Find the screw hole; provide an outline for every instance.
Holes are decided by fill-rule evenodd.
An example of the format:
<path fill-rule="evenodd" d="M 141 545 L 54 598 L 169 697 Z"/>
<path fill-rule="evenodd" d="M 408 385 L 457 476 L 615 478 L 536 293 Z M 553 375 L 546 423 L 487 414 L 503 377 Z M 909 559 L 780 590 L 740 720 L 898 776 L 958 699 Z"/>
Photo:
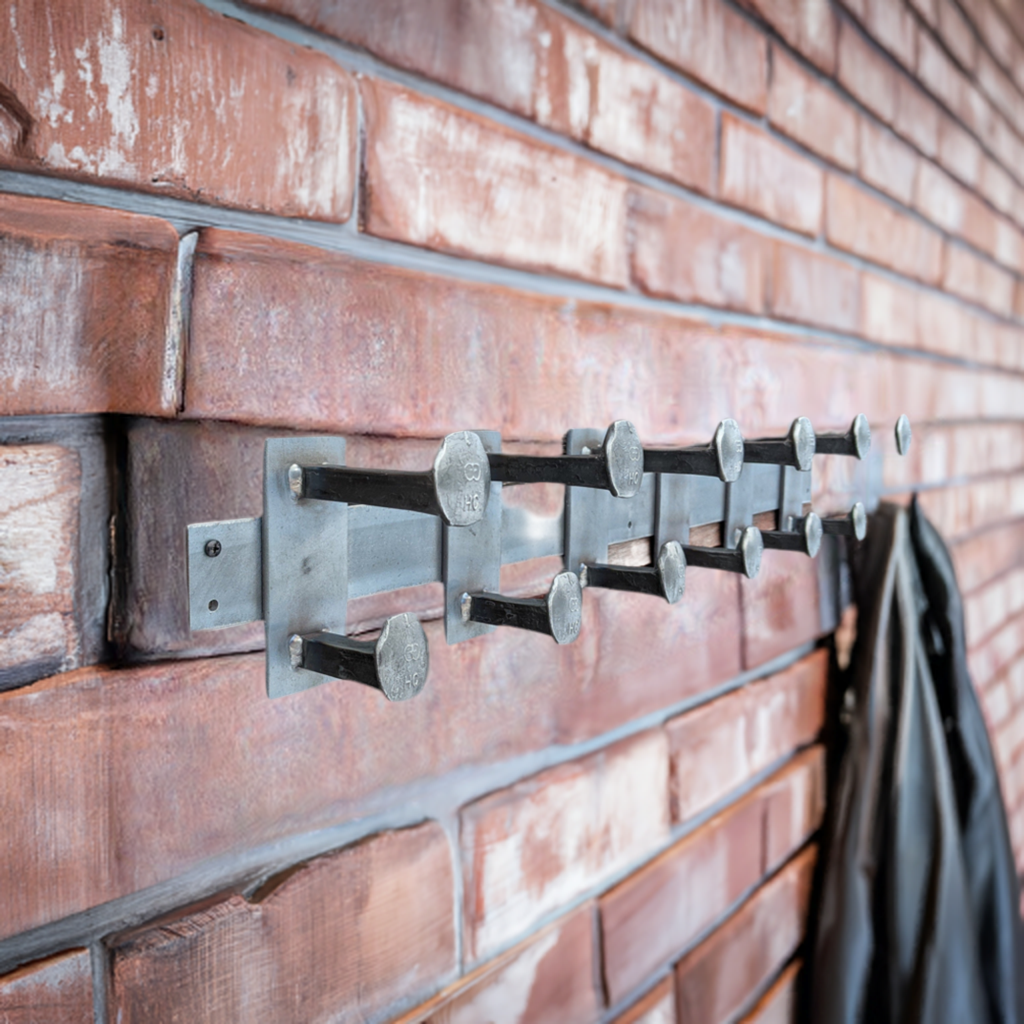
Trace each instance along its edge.
<path fill-rule="evenodd" d="M 157 27 L 152 30 L 152 35 L 155 40 L 160 41 L 164 40 L 165 36 L 164 29 Z"/>
<path fill-rule="evenodd" d="M 217 600 L 211 600 L 208 605 L 209 611 L 214 612 L 218 609 L 219 605 Z"/>
<path fill-rule="evenodd" d="M 632 529 L 633 527 L 633 522 L 631 521 L 629 521 L 627 527 L 628 529 Z"/>

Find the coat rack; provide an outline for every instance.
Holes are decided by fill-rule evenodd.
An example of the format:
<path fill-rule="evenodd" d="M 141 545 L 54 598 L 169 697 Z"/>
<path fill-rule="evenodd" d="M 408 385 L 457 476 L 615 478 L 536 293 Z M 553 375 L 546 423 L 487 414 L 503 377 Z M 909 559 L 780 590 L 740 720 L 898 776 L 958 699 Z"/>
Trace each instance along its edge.
<path fill-rule="evenodd" d="M 757 576 L 765 549 L 798 551 L 814 558 L 826 533 L 863 539 L 868 524 L 864 505 L 858 501 L 846 516 L 821 519 L 810 507 L 814 455 L 866 458 L 872 440 L 867 419 L 859 414 L 845 433 L 816 434 L 807 418 L 796 419 L 785 437 L 744 440 L 735 420 L 721 421 L 710 444 L 674 449 L 644 448 L 632 423 L 619 419 L 605 430 L 573 429 L 565 435 L 563 455 L 549 457 L 503 454 L 498 432 L 464 431 L 445 436 L 429 472 L 407 472 L 346 467 L 344 439 L 333 437 L 273 438 L 265 443 L 263 517 L 188 526 L 190 629 L 218 628 L 263 619 L 265 624 L 267 688 L 270 697 L 297 692 L 334 678 L 353 680 L 380 690 L 390 701 L 412 698 L 425 686 L 428 670 L 427 640 L 420 622 L 410 613 L 390 617 L 375 641 L 344 636 L 348 599 L 439 580 L 443 585 L 446 640 L 451 645 L 505 626 L 545 633 L 561 644 L 575 641 L 582 624 L 582 588 L 599 587 L 639 592 L 674 603 L 684 596 L 687 565 Z M 544 597 L 514 598 L 499 593 L 500 566 L 554 554 L 565 563 Z M 502 503 L 502 486 L 539 482 L 565 484 L 564 509 L 558 518 L 546 518 Z M 640 568 L 608 564 L 611 544 L 653 537 L 654 564 Z M 723 547 L 690 546 L 693 527 L 723 523 Z M 911 442 L 910 422 L 902 415 L 894 428 L 898 453 L 905 454 Z M 763 532 L 753 525 L 755 515 L 776 512 L 776 529 Z"/>

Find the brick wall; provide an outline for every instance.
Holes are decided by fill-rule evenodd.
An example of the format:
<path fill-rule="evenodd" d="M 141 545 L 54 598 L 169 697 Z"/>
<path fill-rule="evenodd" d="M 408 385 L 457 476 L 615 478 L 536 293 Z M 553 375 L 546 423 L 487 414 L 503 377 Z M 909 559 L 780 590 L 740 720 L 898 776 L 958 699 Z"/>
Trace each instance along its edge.
<path fill-rule="evenodd" d="M 566 427 L 632 418 L 646 443 L 697 443 L 731 415 L 748 436 L 783 431 L 798 413 L 831 430 L 866 412 L 883 455 L 875 488 L 901 501 L 915 488 L 952 545 L 966 601 L 971 667 L 995 741 L 1019 864 L 1024 864 L 1024 11 L 1021 0 L 438 0 L 207 0 L 1 0 L 0 116 L 0 1017 L 14 1022 L 145 1021 L 716 1022 L 792 1020 L 825 790 L 822 731 L 832 614 L 814 562 L 771 551 L 755 583 L 696 568 L 679 606 L 606 590 L 586 592 L 582 638 L 567 648 L 515 630 L 445 647 L 436 584 L 350 602 L 349 631 L 370 631 L 398 609 L 424 619 L 433 663 L 427 690 L 405 706 L 339 682 L 272 702 L 265 697 L 259 626 L 189 633 L 184 572 L 185 524 L 259 514 L 262 440 L 285 429 L 346 435 L 351 464 L 421 468 L 448 430 L 498 428 L 509 451 L 554 452 Z M 843 511 L 864 479 L 839 460 L 818 460 L 816 508 Z M 503 569 L 504 591 L 537 594 L 558 566 L 543 559 Z M 549 512 L 561 499 L 556 487 L 510 489 L 505 499 Z M 916 423 L 911 457 L 896 459 L 889 431 L 900 412 Z"/>

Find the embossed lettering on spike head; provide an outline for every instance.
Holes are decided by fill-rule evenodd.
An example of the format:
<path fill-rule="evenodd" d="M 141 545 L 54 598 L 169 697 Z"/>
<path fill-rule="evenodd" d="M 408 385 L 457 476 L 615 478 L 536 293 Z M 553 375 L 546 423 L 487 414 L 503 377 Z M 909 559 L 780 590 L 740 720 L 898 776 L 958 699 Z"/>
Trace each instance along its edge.
<path fill-rule="evenodd" d="M 416 696 L 425 686 L 429 665 L 429 656 L 427 640 L 421 623 L 412 614 L 404 613 L 388 618 L 376 643 L 374 654 L 380 689 L 390 701 L 404 701 Z"/>
<path fill-rule="evenodd" d="M 437 501 L 446 522 L 453 526 L 468 526 L 480 521 L 486 512 L 491 480 L 488 456 L 478 435 L 470 430 L 447 435 L 442 442 L 434 461 L 434 476 Z"/>
<path fill-rule="evenodd" d="M 676 603 L 684 595 L 685 585 L 686 560 L 682 545 L 677 541 L 668 541 L 662 546 L 657 562 L 662 592 L 666 600 L 670 603 Z"/>
<path fill-rule="evenodd" d="M 635 426 L 627 420 L 617 420 L 611 425 L 606 433 L 602 448 L 606 464 L 610 491 L 614 496 L 628 498 L 634 496 L 642 484 L 644 460 L 643 451 Z"/>
<path fill-rule="evenodd" d="M 555 576 L 546 599 L 551 633 L 558 644 L 572 643 L 578 636 L 581 628 L 582 606 L 582 591 L 579 578 L 574 572 L 564 572 Z"/>
<path fill-rule="evenodd" d="M 744 529 L 739 546 L 743 560 L 744 574 L 750 579 L 755 578 L 759 573 L 763 551 L 763 541 L 759 529 L 751 526 Z"/>
<path fill-rule="evenodd" d="M 806 471 L 811 469 L 813 457 L 815 453 L 816 444 L 815 433 L 812 425 L 807 417 L 800 417 L 792 422 L 789 434 L 789 439 L 793 447 L 797 470 Z"/>
<path fill-rule="evenodd" d="M 735 420 L 728 418 L 720 422 L 716 430 L 713 441 L 717 456 L 720 479 L 728 484 L 737 480 L 742 469 L 744 458 L 744 441 L 738 425 Z"/>

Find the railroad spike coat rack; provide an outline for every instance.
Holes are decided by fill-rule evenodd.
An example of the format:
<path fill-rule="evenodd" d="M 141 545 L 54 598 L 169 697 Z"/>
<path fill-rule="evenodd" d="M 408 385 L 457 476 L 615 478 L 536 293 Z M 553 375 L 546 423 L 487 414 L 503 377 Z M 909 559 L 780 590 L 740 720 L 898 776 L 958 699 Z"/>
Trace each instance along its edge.
<path fill-rule="evenodd" d="M 428 675 L 428 645 L 420 622 L 408 612 L 390 617 L 375 641 L 344 636 L 348 599 L 434 581 L 443 583 L 446 639 L 451 645 L 505 626 L 543 632 L 561 644 L 575 641 L 582 624 L 582 588 L 599 587 L 643 593 L 674 603 L 684 596 L 687 565 L 757 576 L 764 550 L 793 550 L 815 557 L 825 534 L 863 539 L 868 523 L 864 504 L 857 501 L 847 515 L 821 519 L 810 507 L 814 455 L 866 457 L 872 442 L 867 418 L 858 414 L 847 432 L 816 435 L 807 418 L 794 419 L 787 436 L 744 440 L 735 420 L 721 421 L 710 444 L 670 449 L 644 447 L 632 423 L 619 419 L 605 430 L 573 429 L 566 434 L 562 456 L 528 456 L 503 453 L 498 432 L 462 431 L 443 438 L 430 471 L 410 472 L 346 467 L 344 439 L 334 437 L 275 438 L 265 441 L 263 517 L 188 526 L 190 629 L 218 628 L 261 619 L 265 622 L 267 690 L 271 697 L 302 691 L 334 677 L 378 688 L 388 700 L 410 699 L 422 690 Z M 544 597 L 515 598 L 499 594 L 500 565 L 553 554 L 565 563 Z M 538 482 L 565 484 L 564 508 L 558 517 L 546 518 L 501 502 L 502 486 Z M 653 539 L 653 565 L 637 567 L 609 564 L 610 545 L 639 538 Z M 691 528 L 721 522 L 722 547 L 691 546 Z M 901 415 L 895 429 L 897 452 L 905 454 L 912 440 L 909 420 Z M 761 513 L 776 513 L 775 529 L 762 532 L 753 523 Z"/>

